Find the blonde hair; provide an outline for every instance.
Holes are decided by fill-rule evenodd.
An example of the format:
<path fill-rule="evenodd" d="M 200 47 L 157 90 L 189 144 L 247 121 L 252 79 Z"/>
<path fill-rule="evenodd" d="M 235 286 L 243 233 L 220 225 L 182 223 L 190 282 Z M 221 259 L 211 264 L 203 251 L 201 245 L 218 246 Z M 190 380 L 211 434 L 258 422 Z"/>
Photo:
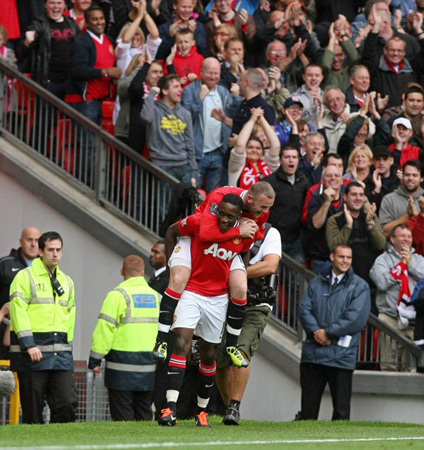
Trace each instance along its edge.
<path fill-rule="evenodd" d="M 346 172 L 347 173 L 351 172 L 352 170 L 353 163 L 355 158 L 360 151 L 363 151 L 368 158 L 370 167 L 372 164 L 373 154 L 369 146 L 365 144 L 362 144 L 354 148 L 349 157 L 348 162 L 348 166 Z"/>
<path fill-rule="evenodd" d="M 240 36 L 238 34 L 237 30 L 234 26 L 234 25 L 224 23 L 222 24 L 221 24 L 217 27 L 216 28 L 214 32 L 214 36 L 215 36 L 217 32 L 223 29 L 227 30 L 229 34 L 230 34 L 229 39 L 236 38 L 240 38 Z"/>
<path fill-rule="evenodd" d="M 129 22 L 123 26 L 120 31 L 117 39 L 121 39 L 121 41 L 124 34 L 131 25 L 131 23 Z M 141 37 L 142 44 L 145 44 L 146 41 L 145 36 L 141 28 L 139 27 L 137 27 L 135 34 L 136 35 L 140 35 Z"/>

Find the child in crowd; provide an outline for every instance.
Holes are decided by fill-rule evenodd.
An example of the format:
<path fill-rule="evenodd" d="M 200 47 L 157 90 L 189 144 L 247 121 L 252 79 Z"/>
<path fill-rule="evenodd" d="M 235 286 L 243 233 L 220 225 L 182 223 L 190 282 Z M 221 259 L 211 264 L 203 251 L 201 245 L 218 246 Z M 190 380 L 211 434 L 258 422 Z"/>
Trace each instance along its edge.
<path fill-rule="evenodd" d="M 201 69 L 204 58 L 197 50 L 194 34 L 189 28 L 180 30 L 176 33 L 175 44 L 169 56 L 166 61 L 168 66 L 174 65 L 173 66 L 180 79 L 181 85 L 185 88 L 193 81 L 200 78 Z M 169 72 L 173 71 L 170 67 Z"/>

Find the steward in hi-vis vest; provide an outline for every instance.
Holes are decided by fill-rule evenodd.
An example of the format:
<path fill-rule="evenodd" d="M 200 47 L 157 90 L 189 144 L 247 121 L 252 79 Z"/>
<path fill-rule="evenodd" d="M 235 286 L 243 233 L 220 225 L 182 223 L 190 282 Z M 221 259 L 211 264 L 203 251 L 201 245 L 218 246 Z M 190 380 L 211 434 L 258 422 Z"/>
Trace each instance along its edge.
<path fill-rule="evenodd" d="M 102 358 L 106 359 L 105 384 L 108 389 L 112 420 L 152 420 L 151 396 L 154 385 L 156 363 L 152 358 L 152 349 L 157 335 L 160 299 L 160 295 L 150 287 L 144 277 L 144 262 L 139 256 L 129 256 L 125 259 L 121 271 L 124 281 L 115 288 L 109 292 L 103 304 L 93 336 L 89 362 L 89 367 L 97 375 Z"/>
<path fill-rule="evenodd" d="M 77 396 L 74 384 L 73 369 L 72 344 L 74 333 L 76 312 L 74 283 L 71 278 L 62 272 L 58 266 L 62 258 L 63 239 L 57 232 L 47 232 L 40 237 L 38 243 L 40 257 L 33 261 L 32 266 L 19 271 L 13 281 L 10 290 L 11 340 L 10 354 L 11 360 L 11 369 L 18 373 L 23 417 L 23 423 L 43 423 L 42 413 L 45 396 L 51 411 L 50 422 L 74 422 L 77 403 Z"/>

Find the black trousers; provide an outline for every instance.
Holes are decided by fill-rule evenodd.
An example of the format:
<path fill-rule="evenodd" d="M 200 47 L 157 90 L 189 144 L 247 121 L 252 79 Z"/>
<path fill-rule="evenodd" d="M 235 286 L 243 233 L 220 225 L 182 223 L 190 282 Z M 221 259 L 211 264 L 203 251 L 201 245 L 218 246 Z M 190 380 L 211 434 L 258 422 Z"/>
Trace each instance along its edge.
<path fill-rule="evenodd" d="M 305 363 L 300 363 L 300 380 L 302 393 L 301 396 L 301 420 L 317 420 L 318 418 L 321 400 L 325 387 L 328 382 L 332 399 L 333 409 L 332 420 L 349 420 L 350 416 L 350 403 L 351 399 L 353 370 L 342 369 L 338 368 L 315 364 Z"/>
<path fill-rule="evenodd" d="M 152 406 L 152 391 L 123 391 L 108 389 L 110 412 L 113 421 L 130 421 L 135 420 L 139 421 L 143 420 L 148 421 L 152 421 L 153 417 Z"/>
<path fill-rule="evenodd" d="M 50 423 L 59 423 L 74 422 L 76 418 L 76 410 L 78 402 L 77 394 L 74 382 L 74 376 L 72 371 L 47 370 L 45 371 L 18 372 L 19 386 L 22 410 L 23 423 L 28 424 L 43 424 L 42 413 L 46 399 L 51 412 Z"/>

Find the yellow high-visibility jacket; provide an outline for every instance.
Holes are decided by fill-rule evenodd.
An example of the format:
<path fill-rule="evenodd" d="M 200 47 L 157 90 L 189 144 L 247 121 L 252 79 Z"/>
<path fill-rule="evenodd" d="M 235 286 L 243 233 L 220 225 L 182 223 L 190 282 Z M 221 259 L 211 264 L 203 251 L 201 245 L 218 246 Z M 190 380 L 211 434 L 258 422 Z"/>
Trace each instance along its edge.
<path fill-rule="evenodd" d="M 149 287 L 144 277 L 139 276 L 127 279 L 109 292 L 103 304 L 93 336 L 89 362 L 89 369 L 100 365 L 102 357 L 106 359 L 105 383 L 108 388 L 117 390 L 138 391 L 147 391 L 153 389 L 156 364 L 152 357 L 152 350 L 157 336 L 160 298 L 159 294 Z"/>
<path fill-rule="evenodd" d="M 10 353 L 12 370 L 18 371 L 39 370 L 73 370 L 72 343 L 74 334 L 76 311 L 74 281 L 57 267 L 56 272 L 56 278 L 64 290 L 64 294 L 60 297 L 52 287 L 50 276 L 41 259 L 37 258 L 33 262 L 32 266 L 18 272 L 11 285 L 10 291 L 11 339 Z M 37 363 L 32 363 L 26 349 L 37 347 L 44 353 L 41 361 Z"/>

